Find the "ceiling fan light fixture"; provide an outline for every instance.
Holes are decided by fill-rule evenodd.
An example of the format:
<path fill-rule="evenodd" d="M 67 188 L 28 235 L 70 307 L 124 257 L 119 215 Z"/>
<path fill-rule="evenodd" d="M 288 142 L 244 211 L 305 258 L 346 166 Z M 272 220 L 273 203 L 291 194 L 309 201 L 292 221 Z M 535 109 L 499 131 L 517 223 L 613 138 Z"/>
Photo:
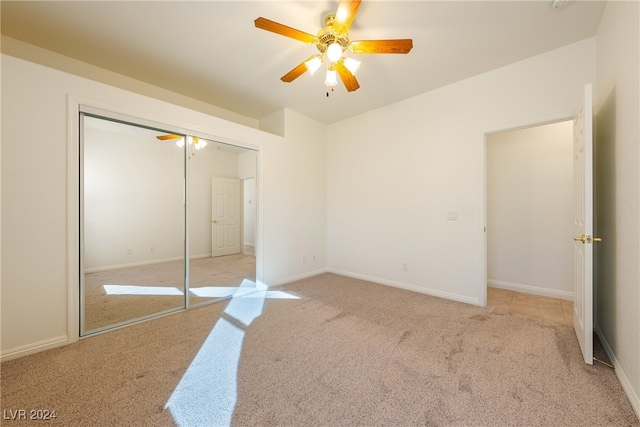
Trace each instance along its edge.
<path fill-rule="evenodd" d="M 207 142 L 204 140 L 198 138 L 194 138 L 195 142 L 195 148 L 196 150 L 200 150 L 206 147 L 207 146 Z"/>
<path fill-rule="evenodd" d="M 337 83 L 338 74 L 348 92 L 352 92 L 360 88 L 355 74 L 359 68 L 360 62 L 343 56 L 347 49 L 354 54 L 370 53 L 383 54 L 408 54 L 414 45 L 411 39 L 379 39 L 350 41 L 349 30 L 362 0 L 339 0 L 338 8 L 335 14 L 328 14 L 325 18 L 325 24 L 315 36 L 310 34 L 262 17 L 257 18 L 254 23 L 257 28 L 301 41 L 315 46 L 319 52 L 319 55 L 313 55 L 280 78 L 283 82 L 290 83 L 308 71 L 312 75 L 320 68 L 326 57 L 327 71 L 325 82 L 327 89 L 327 97 Z M 552 1 L 573 1 L 571 0 L 548 0 Z"/>
<path fill-rule="evenodd" d="M 360 66 L 361 62 L 356 60 L 352 58 L 345 58 L 344 61 L 344 65 L 351 73 L 354 77 L 356 73 Z"/>
<path fill-rule="evenodd" d="M 326 53 L 328 59 L 332 62 L 337 62 L 342 56 L 342 51 L 343 53 L 342 47 L 339 43 L 335 42 L 330 44 L 327 48 Z"/>
<path fill-rule="evenodd" d="M 336 70 L 333 68 L 329 68 L 326 75 L 325 84 L 330 87 L 334 87 L 337 83 L 337 77 Z"/>
<path fill-rule="evenodd" d="M 318 70 L 322 63 L 322 59 L 320 55 L 316 55 L 309 60 L 305 62 L 305 65 L 310 74 L 312 75 Z"/>

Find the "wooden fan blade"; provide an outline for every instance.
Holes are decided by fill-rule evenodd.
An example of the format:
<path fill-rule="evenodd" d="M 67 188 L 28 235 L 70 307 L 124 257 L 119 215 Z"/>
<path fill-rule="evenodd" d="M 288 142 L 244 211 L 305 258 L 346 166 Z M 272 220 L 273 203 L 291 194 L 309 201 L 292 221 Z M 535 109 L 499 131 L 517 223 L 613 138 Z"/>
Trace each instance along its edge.
<path fill-rule="evenodd" d="M 361 2 L 361 0 L 341 0 L 339 4 L 336 12 L 334 21 L 333 26 L 334 33 L 341 34 L 345 33 L 349 30 L 350 26 L 354 19 Z"/>
<path fill-rule="evenodd" d="M 286 74 L 280 78 L 284 82 L 291 82 L 306 72 L 307 70 L 305 63 L 313 58 L 316 55 L 313 55 L 294 68 Z"/>
<path fill-rule="evenodd" d="M 161 135 L 156 137 L 157 139 L 162 140 L 166 140 L 177 139 L 181 138 L 181 136 L 172 134 L 167 134 L 169 135 Z"/>
<path fill-rule="evenodd" d="M 254 22 L 256 27 L 261 29 L 279 34 L 288 37 L 301 41 L 314 44 L 318 41 L 316 36 L 312 35 L 265 18 L 259 16 Z"/>
<path fill-rule="evenodd" d="M 361 54 L 404 54 L 409 53 L 413 46 L 412 39 L 396 39 L 394 40 L 366 40 L 354 41 L 349 45 L 349 49 L 354 53 Z"/>
<path fill-rule="evenodd" d="M 347 69 L 341 61 L 334 64 L 335 65 L 336 70 L 340 77 L 348 92 L 354 91 L 360 88 L 360 86 L 357 80 L 353 74 Z"/>

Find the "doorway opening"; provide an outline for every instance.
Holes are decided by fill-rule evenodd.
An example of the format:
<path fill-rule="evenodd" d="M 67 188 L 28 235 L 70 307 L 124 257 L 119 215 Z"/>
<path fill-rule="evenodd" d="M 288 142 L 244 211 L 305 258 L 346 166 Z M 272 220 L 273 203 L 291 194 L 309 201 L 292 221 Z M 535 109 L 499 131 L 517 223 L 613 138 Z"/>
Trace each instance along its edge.
<path fill-rule="evenodd" d="M 488 305 L 515 312 L 571 325 L 573 316 L 573 200 L 573 121 L 569 120 L 486 134 L 486 246 L 487 299 Z"/>

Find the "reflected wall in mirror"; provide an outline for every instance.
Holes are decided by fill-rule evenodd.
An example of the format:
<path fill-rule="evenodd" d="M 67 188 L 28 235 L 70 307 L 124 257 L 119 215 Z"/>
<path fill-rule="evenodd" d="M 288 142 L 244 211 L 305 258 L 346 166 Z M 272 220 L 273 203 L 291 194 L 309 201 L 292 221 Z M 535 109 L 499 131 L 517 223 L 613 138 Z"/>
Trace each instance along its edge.
<path fill-rule="evenodd" d="M 184 286 L 185 209 L 184 202 L 184 150 L 178 149 L 173 141 L 160 141 L 156 137 L 161 132 L 129 124 L 83 115 L 82 150 L 82 225 L 81 286 L 81 335 L 90 333 L 185 307 Z"/>
<path fill-rule="evenodd" d="M 205 148 L 191 153 L 189 160 L 189 305 L 195 305 L 230 297 L 239 291 L 248 292 L 256 289 L 255 225 L 256 217 L 256 177 L 257 155 L 256 151 L 208 140 Z"/>

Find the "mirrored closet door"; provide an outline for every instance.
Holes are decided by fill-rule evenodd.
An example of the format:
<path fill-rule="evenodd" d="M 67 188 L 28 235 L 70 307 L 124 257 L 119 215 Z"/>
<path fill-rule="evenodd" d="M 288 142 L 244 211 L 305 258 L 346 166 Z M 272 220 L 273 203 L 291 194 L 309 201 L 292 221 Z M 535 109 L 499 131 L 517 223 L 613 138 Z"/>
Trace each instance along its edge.
<path fill-rule="evenodd" d="M 95 115 L 82 113 L 81 118 L 81 192 L 80 329 L 83 336 L 194 306 L 226 299 L 256 289 L 256 267 L 255 246 L 257 207 L 256 194 L 257 151 L 207 139 Z"/>
<path fill-rule="evenodd" d="M 189 155 L 189 304 L 193 305 L 231 297 L 239 292 L 249 292 L 256 289 L 256 260 L 254 246 L 256 208 L 255 191 L 255 183 L 257 158 L 255 151 L 209 140 L 206 149 L 197 150 Z M 253 183 L 252 187 L 246 183 Z"/>
<path fill-rule="evenodd" d="M 83 277 L 82 297 L 83 307 L 81 315 L 83 333 L 97 331 L 185 307 L 184 262 L 185 209 L 184 204 L 185 170 L 184 151 L 177 148 L 174 143 L 157 139 L 160 131 L 83 114 L 82 175 L 83 243 L 81 261 Z"/>

